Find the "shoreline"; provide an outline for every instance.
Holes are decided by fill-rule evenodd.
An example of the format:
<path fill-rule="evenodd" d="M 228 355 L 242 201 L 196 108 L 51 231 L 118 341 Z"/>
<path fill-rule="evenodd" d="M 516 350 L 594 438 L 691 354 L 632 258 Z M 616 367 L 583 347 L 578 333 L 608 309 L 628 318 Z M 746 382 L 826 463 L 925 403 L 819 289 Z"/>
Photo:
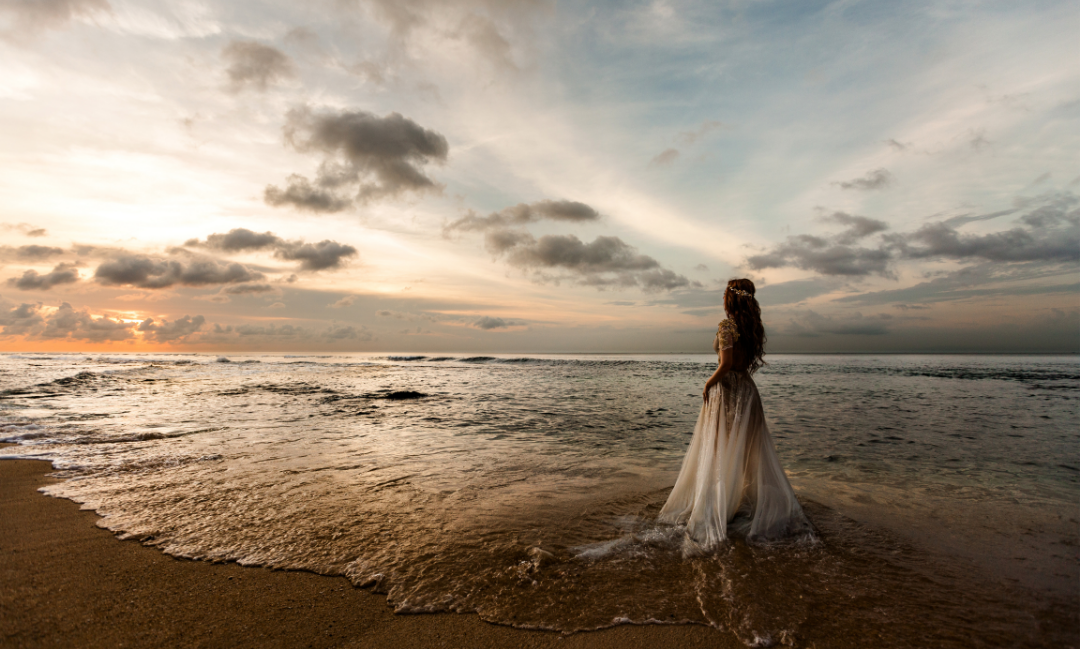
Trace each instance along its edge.
<path fill-rule="evenodd" d="M 129 646 L 148 647 L 207 646 L 250 647 L 364 647 L 368 648 L 465 647 L 481 649 L 491 647 L 621 649 L 626 647 L 735 648 L 744 646 L 728 631 L 701 626 L 683 625 L 622 626 L 570 635 L 513 628 L 487 623 L 474 614 L 446 613 L 396 616 L 383 596 L 354 586 L 343 577 L 178 559 L 133 540 L 118 540 L 113 533 L 97 526 L 98 515 L 69 500 L 47 496 L 37 489 L 53 482 L 51 463 L 40 460 L 0 460 L 0 643 L 7 647 Z"/>

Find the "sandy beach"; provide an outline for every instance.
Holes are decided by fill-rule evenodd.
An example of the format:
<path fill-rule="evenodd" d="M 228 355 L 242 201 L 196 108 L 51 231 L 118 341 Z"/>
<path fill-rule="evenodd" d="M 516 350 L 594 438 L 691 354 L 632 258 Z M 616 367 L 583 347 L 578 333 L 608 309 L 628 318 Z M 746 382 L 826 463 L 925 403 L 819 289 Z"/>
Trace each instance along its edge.
<path fill-rule="evenodd" d="M 51 466 L 46 461 L 0 461 L 0 644 L 6 647 L 450 647 L 604 648 L 649 647 L 741 647 L 728 632 L 699 626 L 626 626 L 570 636 L 491 625 L 470 614 L 395 615 L 381 596 L 352 586 L 347 580 L 301 572 L 272 570 L 176 559 L 137 542 L 117 540 L 112 533 L 96 526 L 98 516 L 70 501 L 46 496 L 36 490 L 50 481 Z"/>

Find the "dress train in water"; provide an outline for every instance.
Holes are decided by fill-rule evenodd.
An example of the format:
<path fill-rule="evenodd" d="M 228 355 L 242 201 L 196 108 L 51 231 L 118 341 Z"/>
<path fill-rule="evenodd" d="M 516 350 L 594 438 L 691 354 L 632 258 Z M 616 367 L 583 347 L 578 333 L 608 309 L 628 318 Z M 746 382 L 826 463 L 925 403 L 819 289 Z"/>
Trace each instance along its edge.
<path fill-rule="evenodd" d="M 771 541 L 812 533 L 812 528 L 806 518 L 780 463 L 766 423 L 758 390 L 748 371 L 731 371 L 710 389 L 708 402 L 702 405 L 693 436 L 676 483 L 660 514 L 660 521 L 677 524 L 686 523 L 688 537 L 707 549 L 725 541 L 728 535 L 728 525 L 739 512 L 747 514 L 750 522 L 747 537 L 748 541 Z"/>

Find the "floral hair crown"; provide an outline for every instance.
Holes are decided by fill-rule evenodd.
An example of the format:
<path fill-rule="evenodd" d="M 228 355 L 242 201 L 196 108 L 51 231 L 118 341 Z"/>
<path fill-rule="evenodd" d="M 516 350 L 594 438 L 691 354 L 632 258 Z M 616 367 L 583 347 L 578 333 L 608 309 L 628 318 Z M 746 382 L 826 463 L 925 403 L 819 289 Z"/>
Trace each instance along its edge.
<path fill-rule="evenodd" d="M 754 296 L 751 293 L 738 289 L 733 286 L 728 286 L 726 290 L 733 292 L 738 295 L 749 298 L 751 298 Z"/>

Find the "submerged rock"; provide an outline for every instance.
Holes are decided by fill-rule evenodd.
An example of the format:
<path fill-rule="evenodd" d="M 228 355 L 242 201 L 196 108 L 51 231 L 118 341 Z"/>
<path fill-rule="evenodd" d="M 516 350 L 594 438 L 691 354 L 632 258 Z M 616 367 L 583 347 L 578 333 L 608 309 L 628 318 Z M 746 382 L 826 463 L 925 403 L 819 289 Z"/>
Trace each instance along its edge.
<path fill-rule="evenodd" d="M 420 392 L 405 390 L 406 391 L 394 391 L 376 396 L 375 398 L 380 398 L 392 400 L 406 400 L 423 398 L 429 395 Z"/>

